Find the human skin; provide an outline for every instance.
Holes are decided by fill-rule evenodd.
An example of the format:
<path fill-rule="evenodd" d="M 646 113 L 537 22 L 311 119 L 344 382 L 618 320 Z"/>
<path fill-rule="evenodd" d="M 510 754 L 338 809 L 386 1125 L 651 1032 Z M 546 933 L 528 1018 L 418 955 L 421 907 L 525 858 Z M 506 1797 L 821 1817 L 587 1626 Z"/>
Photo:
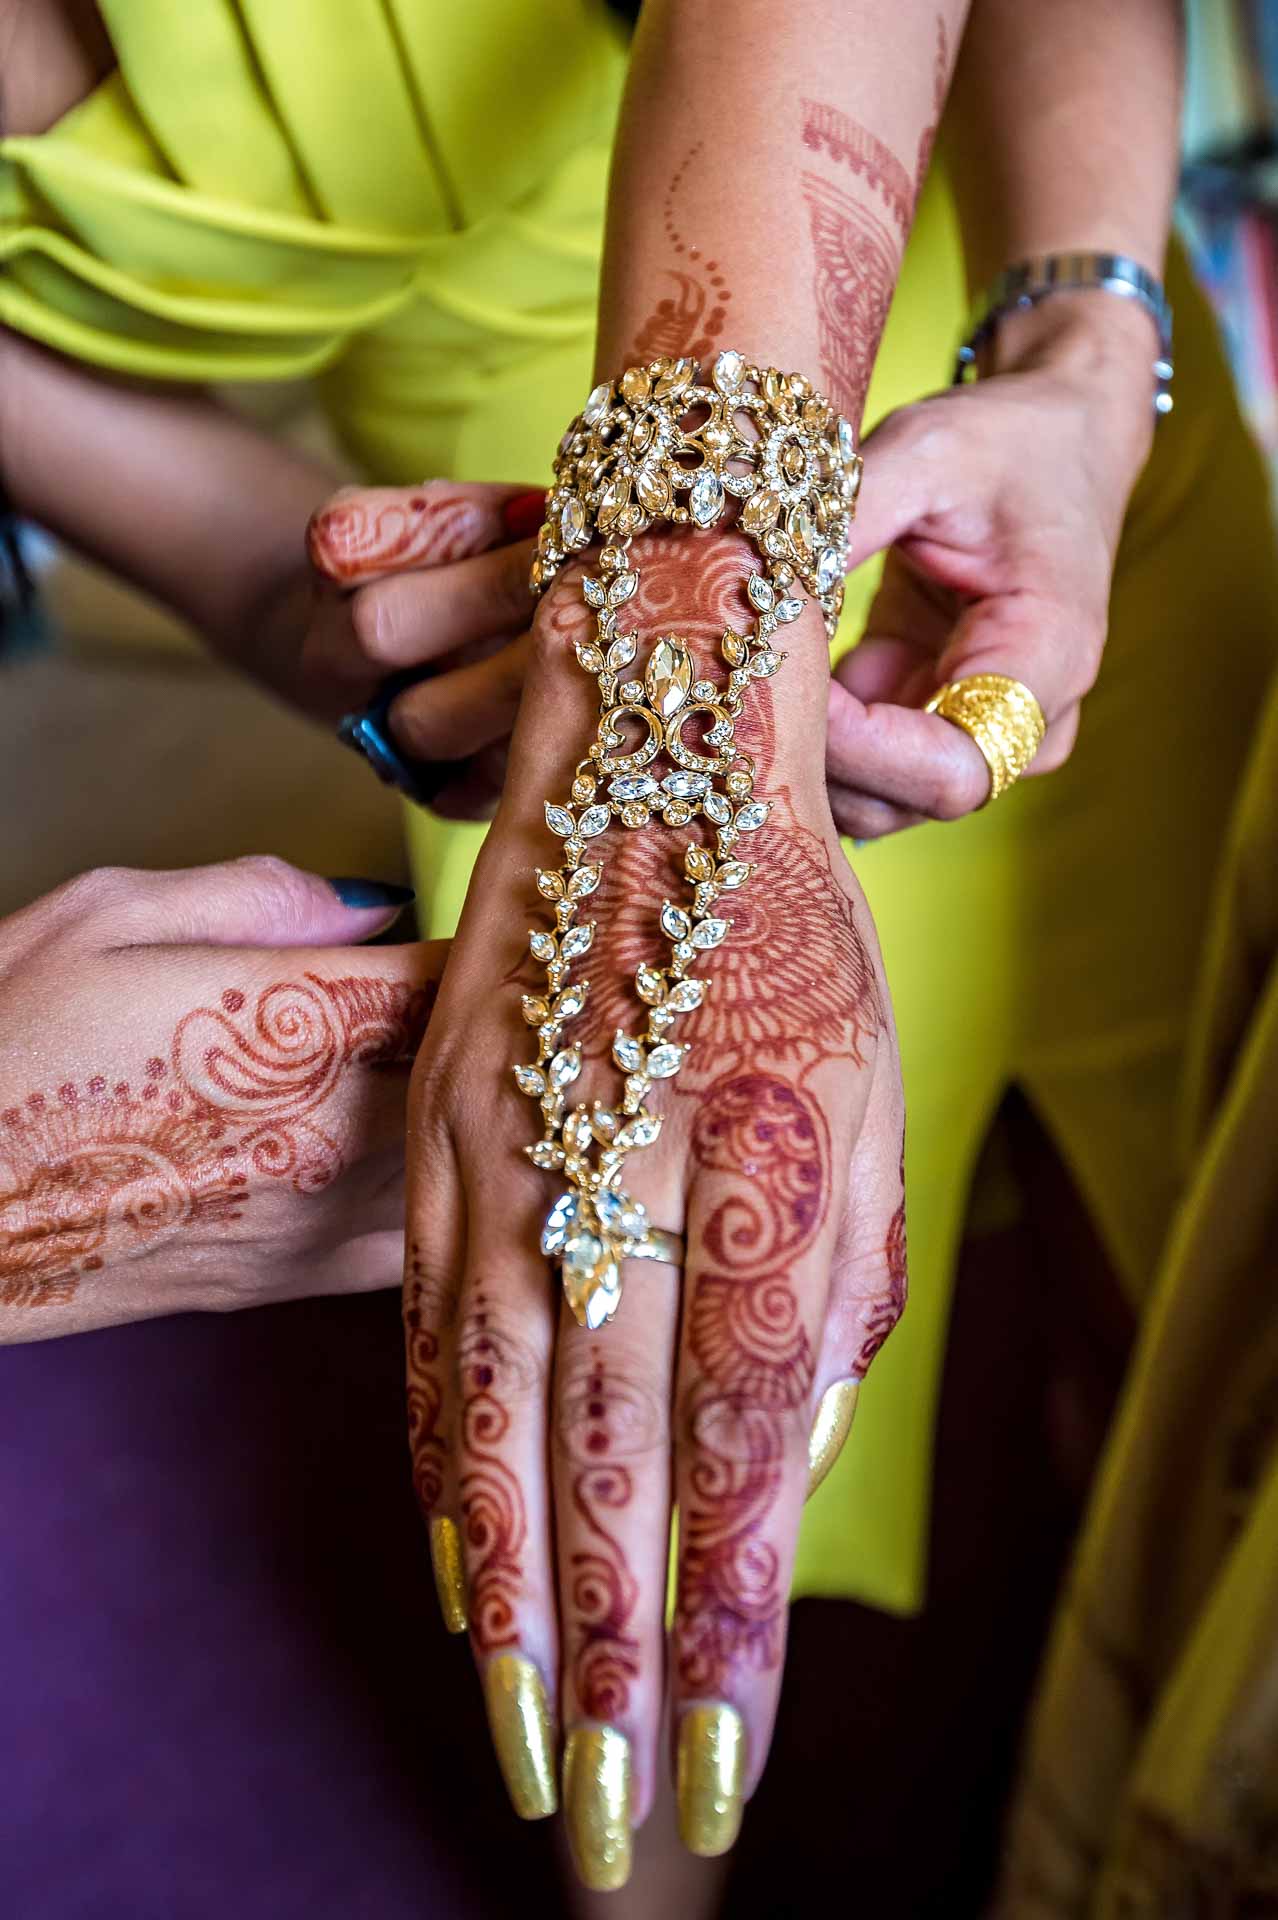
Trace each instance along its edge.
<path fill-rule="evenodd" d="M 45 1339 L 176 1311 L 220 1311 L 324 1293 L 364 1291 L 393 1284 L 402 1265 L 403 1131 L 409 1067 L 428 1016 L 445 955 L 441 944 L 365 947 L 354 944 L 388 925 L 397 908 L 344 906 L 329 883 L 271 858 L 253 858 L 171 873 L 100 870 L 80 876 L 0 923 L 0 1022 L 7 1038 L 0 1073 L 0 1344 Z"/>

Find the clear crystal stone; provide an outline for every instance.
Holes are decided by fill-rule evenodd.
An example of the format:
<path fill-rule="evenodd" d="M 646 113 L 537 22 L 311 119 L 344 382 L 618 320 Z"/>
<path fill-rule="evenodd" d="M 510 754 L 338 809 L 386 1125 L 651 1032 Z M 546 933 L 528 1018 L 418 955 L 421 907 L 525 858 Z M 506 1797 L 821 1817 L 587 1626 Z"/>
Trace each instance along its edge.
<path fill-rule="evenodd" d="M 726 920 L 718 918 L 710 918 L 701 921 L 694 927 L 691 937 L 694 947 L 703 952 L 719 945 L 727 933 L 729 924 Z"/>
<path fill-rule="evenodd" d="M 559 1252 L 563 1247 L 570 1227 L 576 1218 L 578 1209 L 578 1196 L 570 1190 L 559 1196 L 546 1217 L 541 1238 L 541 1249 L 544 1255 L 551 1256 Z"/>
<path fill-rule="evenodd" d="M 831 592 L 843 576 L 844 560 L 842 553 L 834 547 L 827 547 L 823 551 L 818 562 L 816 577 L 818 591 L 823 595 Z"/>
<path fill-rule="evenodd" d="M 668 901 L 663 904 L 660 919 L 662 930 L 673 940 L 686 940 L 691 924 L 688 914 L 674 904 Z"/>
<path fill-rule="evenodd" d="M 534 1164 L 544 1170 L 556 1170 L 564 1165 L 564 1153 L 562 1148 L 555 1143 L 547 1140 L 541 1140 L 526 1148 L 526 1152 Z"/>
<path fill-rule="evenodd" d="M 845 417 L 840 415 L 837 421 L 837 440 L 840 457 L 844 464 L 850 464 L 856 455 L 855 436 L 851 424 Z"/>
<path fill-rule="evenodd" d="M 648 775 L 620 775 L 611 781 L 608 788 L 609 795 L 616 800 L 624 802 L 638 800 L 658 792 L 658 784 L 656 779 Z"/>
<path fill-rule="evenodd" d="M 757 677 L 768 677 L 776 672 L 780 664 L 780 658 L 773 650 L 764 648 L 752 656 L 749 664 L 751 673 Z"/>
<path fill-rule="evenodd" d="M 645 963 L 639 963 L 635 977 L 637 990 L 641 998 L 650 1005 L 655 1004 L 661 1000 L 664 992 L 664 977 L 661 971 Z"/>
<path fill-rule="evenodd" d="M 556 1017 L 560 1020 L 573 1017 L 580 1013 L 584 1007 L 588 993 L 588 983 L 584 980 L 571 984 L 556 998 L 554 1010 Z"/>
<path fill-rule="evenodd" d="M 585 545 L 590 537 L 585 509 L 581 501 L 575 494 L 565 501 L 560 514 L 560 531 L 562 544 L 566 547 L 575 548 Z"/>
<path fill-rule="evenodd" d="M 530 950 L 534 958 L 544 962 L 554 960 L 556 952 L 556 944 L 554 935 L 544 931 L 533 931 L 530 935 Z"/>
<path fill-rule="evenodd" d="M 661 1127 L 661 1116 L 644 1113 L 638 1113 L 622 1129 L 618 1136 L 618 1146 L 646 1148 L 656 1142 Z"/>
<path fill-rule="evenodd" d="M 663 778 L 662 785 L 665 791 L 675 799 L 689 799 L 698 797 L 706 793 L 709 787 L 709 781 L 706 776 L 683 771 L 674 771 Z"/>
<path fill-rule="evenodd" d="M 600 383 L 591 392 L 583 409 L 582 418 L 586 425 L 594 425 L 607 410 L 611 396 L 611 389 L 608 383 Z"/>
<path fill-rule="evenodd" d="M 597 1194 L 595 1203 L 600 1223 L 608 1234 L 620 1239 L 643 1239 L 648 1232 L 648 1218 L 646 1210 L 641 1204 L 620 1190 L 604 1188 Z"/>
<path fill-rule="evenodd" d="M 605 603 L 605 590 L 603 584 L 597 579 L 591 576 L 585 576 L 582 581 L 583 594 L 587 603 L 594 608 L 601 608 Z"/>
<path fill-rule="evenodd" d="M 786 525 L 792 539 L 809 550 L 815 546 L 816 530 L 811 512 L 805 504 L 800 503 L 793 507 L 787 517 Z"/>
<path fill-rule="evenodd" d="M 614 1037 L 612 1052 L 614 1061 L 623 1072 L 632 1073 L 642 1070 L 644 1062 L 643 1050 L 638 1040 L 619 1030 Z"/>
<path fill-rule="evenodd" d="M 738 830 L 748 832 L 756 830 L 764 824 L 770 811 L 769 802 L 753 801 L 740 809 L 735 818 L 735 825 Z"/>
<path fill-rule="evenodd" d="M 725 394 L 734 391 L 740 384 L 743 375 L 744 365 L 741 355 L 734 350 L 724 350 L 717 356 L 712 372 L 713 383 L 720 392 Z"/>
<path fill-rule="evenodd" d="M 638 586 L 638 574 L 631 569 L 615 576 L 607 590 L 607 601 L 610 608 L 615 608 L 632 598 Z"/>
<path fill-rule="evenodd" d="M 776 616 L 779 621 L 787 624 L 797 619 L 803 611 L 803 601 L 796 597 L 787 597 L 779 602 L 775 609 Z"/>
<path fill-rule="evenodd" d="M 731 817 L 731 809 L 726 797 L 716 792 L 708 792 L 703 802 L 703 811 L 710 820 L 717 824 L 725 824 Z"/>
<path fill-rule="evenodd" d="M 690 1012 L 701 1006 L 705 993 L 705 982 L 698 979 L 687 979 L 677 983 L 667 997 L 666 1006 L 678 1013 Z"/>
<path fill-rule="evenodd" d="M 565 1293 L 572 1310 L 579 1323 L 595 1331 L 608 1320 L 616 1310 L 620 1297 L 620 1279 L 617 1263 L 608 1245 L 599 1235 L 588 1229 L 582 1228 L 569 1235 L 564 1244 L 560 1258 Z"/>
<path fill-rule="evenodd" d="M 694 683 L 691 690 L 691 695 L 694 700 L 705 702 L 714 702 L 717 698 L 718 690 L 712 682 L 702 680 Z"/>
<path fill-rule="evenodd" d="M 629 680 L 622 684 L 619 691 L 622 704 L 635 705 L 642 703 L 644 696 L 644 687 L 642 682 L 635 680 Z"/>
<path fill-rule="evenodd" d="M 568 891 L 572 899 L 579 900 L 594 892 L 599 883 L 602 870 L 599 865 L 588 865 L 579 868 L 570 876 Z"/>
<path fill-rule="evenodd" d="M 658 641 L 649 659 L 645 674 L 645 684 L 649 700 L 654 710 L 663 718 L 670 718 L 684 704 L 692 681 L 692 660 L 686 648 L 677 638 L 669 637 Z"/>
<path fill-rule="evenodd" d="M 587 923 L 573 928 L 563 935 L 560 951 L 564 959 L 576 959 L 589 950 L 593 940 L 594 923 Z"/>
<path fill-rule="evenodd" d="M 576 1049 L 565 1049 L 557 1054 L 550 1063 L 548 1076 L 551 1087 L 556 1091 L 561 1090 L 575 1080 L 580 1073 L 582 1064 L 580 1055 Z"/>
<path fill-rule="evenodd" d="M 774 605 L 775 595 L 771 584 L 762 574 L 752 574 L 747 581 L 747 594 L 753 606 L 760 611 L 770 611 Z"/>
<path fill-rule="evenodd" d="M 553 803 L 545 802 L 545 819 L 552 832 L 561 837 L 565 838 L 574 833 L 576 824 L 570 811 Z"/>
<path fill-rule="evenodd" d="M 652 1049 L 647 1058 L 647 1073 L 654 1078 L 664 1078 L 673 1076 L 680 1068 L 685 1050 L 681 1046 L 671 1043 L 664 1043 Z"/>
<path fill-rule="evenodd" d="M 527 1095 L 540 1096 L 545 1090 L 545 1079 L 541 1070 L 534 1066 L 522 1064 L 513 1068 L 519 1089 Z"/>
<path fill-rule="evenodd" d="M 751 870 L 749 864 L 738 862 L 731 862 L 721 867 L 716 876 L 717 884 L 722 888 L 728 890 L 736 889 L 745 883 Z"/>
<path fill-rule="evenodd" d="M 698 526 L 705 528 L 714 524 L 722 513 L 725 500 L 723 486 L 715 473 L 706 467 L 698 474 L 689 492 L 689 512 L 692 519 Z"/>
<path fill-rule="evenodd" d="M 608 826 L 611 811 L 607 805 L 600 803 L 589 808 L 583 813 L 577 825 L 578 832 L 583 836 L 588 838 L 596 836 Z"/>

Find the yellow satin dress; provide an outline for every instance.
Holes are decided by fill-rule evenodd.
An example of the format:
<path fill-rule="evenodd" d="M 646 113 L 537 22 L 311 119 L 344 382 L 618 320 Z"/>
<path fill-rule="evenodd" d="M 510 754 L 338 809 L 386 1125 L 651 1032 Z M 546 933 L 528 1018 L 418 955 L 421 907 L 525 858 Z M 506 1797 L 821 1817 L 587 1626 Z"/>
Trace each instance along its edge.
<path fill-rule="evenodd" d="M 46 135 L 0 141 L 0 320 L 64 353 L 122 373 L 200 382 L 312 377 L 339 436 L 372 479 L 407 484 L 435 474 L 516 482 L 545 481 L 561 429 L 589 389 L 606 171 L 626 53 L 625 29 L 598 0 L 476 0 L 464 7 L 403 0 L 100 0 L 119 69 Z M 1278 586 L 1260 463 L 1243 431 L 1211 321 L 1176 252 L 1168 275 L 1177 318 L 1177 405 L 1135 494 L 1118 569 L 1108 656 L 1070 765 L 959 824 L 923 827 L 854 855 L 880 930 L 899 1022 L 908 1102 L 910 1307 L 867 1381 L 851 1444 L 805 1516 L 794 1591 L 848 1596 L 906 1614 L 924 1599 L 932 1436 L 954 1261 L 972 1168 L 992 1114 L 1011 1082 L 1024 1089 L 1060 1146 L 1137 1304 L 1153 1270 L 1177 1187 L 1170 1139 L 1191 991 L 1230 800 L 1278 639 Z M 869 397 L 867 423 L 946 380 L 965 302 L 956 227 L 941 164 L 925 189 Z M 481 833 L 412 814 L 408 832 L 435 933 L 454 925 Z M 840 646 L 856 638 L 878 574 L 872 565 L 852 578 Z"/>

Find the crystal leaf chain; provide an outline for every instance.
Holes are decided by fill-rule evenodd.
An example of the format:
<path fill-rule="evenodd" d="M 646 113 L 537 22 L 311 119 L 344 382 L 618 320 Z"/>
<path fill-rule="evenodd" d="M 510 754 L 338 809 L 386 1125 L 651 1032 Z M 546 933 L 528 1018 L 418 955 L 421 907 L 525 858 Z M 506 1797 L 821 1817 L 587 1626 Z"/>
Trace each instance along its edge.
<path fill-rule="evenodd" d="M 523 1016 L 538 1038 L 537 1061 L 514 1067 L 519 1089 L 540 1103 L 544 1136 L 525 1150 L 534 1164 L 567 1180 L 546 1219 L 540 1246 L 559 1266 L 566 1297 L 579 1323 L 597 1329 L 614 1315 L 621 1297 L 621 1261 L 644 1248 L 650 1230 L 646 1211 L 622 1186 L 627 1154 L 657 1141 L 662 1119 L 645 1104 L 653 1084 L 678 1074 L 688 1050 L 676 1024 L 702 1004 L 712 984 L 693 968 L 729 936 L 731 896 L 750 879 L 750 839 L 768 819 L 769 802 L 756 796 L 754 763 L 734 742 L 751 682 L 774 675 L 784 658 L 775 637 L 804 611 L 800 583 L 818 599 L 831 634 L 841 605 L 847 538 L 861 471 L 851 427 L 800 375 L 753 368 L 731 351 L 719 354 L 706 386 L 694 360 L 659 360 L 596 388 L 562 441 L 532 577 L 534 591 L 543 591 L 564 563 L 602 537 L 598 573 L 581 576 L 582 597 L 595 616 L 595 637 L 576 643 L 578 662 L 597 679 L 601 703 L 597 738 L 577 768 L 566 803 L 546 802 L 546 825 L 562 844 L 561 864 L 537 870 L 537 889 L 553 910 L 553 927 L 530 931 L 530 952 L 546 968 L 546 991 L 523 995 Z M 656 819 L 678 829 L 701 815 L 715 830 L 715 851 L 691 838 L 683 853 L 687 898 L 661 902 L 658 917 L 669 955 L 637 966 L 634 985 L 647 1013 L 643 1034 L 616 1031 L 611 1056 L 624 1078 L 620 1103 L 567 1104 L 584 1062 L 564 1030 L 585 1008 L 591 984 L 571 971 L 592 950 L 597 922 L 580 916 L 601 882 L 600 837 L 613 822 L 640 831 Z M 678 633 L 659 634 L 638 671 L 639 635 L 620 626 L 640 583 L 630 543 L 655 523 L 704 528 L 734 524 L 753 541 L 762 565 L 743 580 L 751 620 L 722 632 L 723 679 L 697 678 L 691 648 Z"/>

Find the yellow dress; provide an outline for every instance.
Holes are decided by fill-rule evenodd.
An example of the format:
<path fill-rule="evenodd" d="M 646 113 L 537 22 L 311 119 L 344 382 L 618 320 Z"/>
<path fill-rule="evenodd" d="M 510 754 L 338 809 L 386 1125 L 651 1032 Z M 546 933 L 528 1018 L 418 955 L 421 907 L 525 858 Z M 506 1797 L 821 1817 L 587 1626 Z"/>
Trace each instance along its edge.
<path fill-rule="evenodd" d="M 136 375 L 200 381 L 313 377 L 340 437 L 372 478 L 411 483 L 429 474 L 535 482 L 590 383 L 605 174 L 625 57 L 624 30 L 598 0 L 487 0 L 463 7 L 376 0 L 101 0 L 120 69 L 45 136 L 0 141 L 0 320 L 74 357 Z M 1266 521 L 1263 470 L 1243 431 L 1206 307 L 1174 252 L 1168 277 L 1177 315 L 1177 403 L 1134 498 L 1115 583 L 1110 648 L 1070 765 L 960 824 L 919 828 L 854 856 L 879 926 L 900 1027 L 909 1113 L 911 1305 L 864 1389 L 852 1444 L 806 1514 L 794 1587 L 910 1613 L 924 1598 L 933 1418 L 956 1249 L 973 1162 L 1004 1089 L 1019 1082 L 1058 1141 L 1134 1298 L 1147 1287 L 1177 1187 L 1169 1139 L 1191 991 L 1225 819 L 1278 635 L 1278 573 Z M 964 303 L 955 221 L 941 169 L 932 169 L 869 395 L 868 422 L 945 381 Z M 435 932 L 454 925 L 480 834 L 412 815 L 409 833 Z M 878 571 L 868 566 L 851 580 L 841 645 L 858 632 Z"/>

